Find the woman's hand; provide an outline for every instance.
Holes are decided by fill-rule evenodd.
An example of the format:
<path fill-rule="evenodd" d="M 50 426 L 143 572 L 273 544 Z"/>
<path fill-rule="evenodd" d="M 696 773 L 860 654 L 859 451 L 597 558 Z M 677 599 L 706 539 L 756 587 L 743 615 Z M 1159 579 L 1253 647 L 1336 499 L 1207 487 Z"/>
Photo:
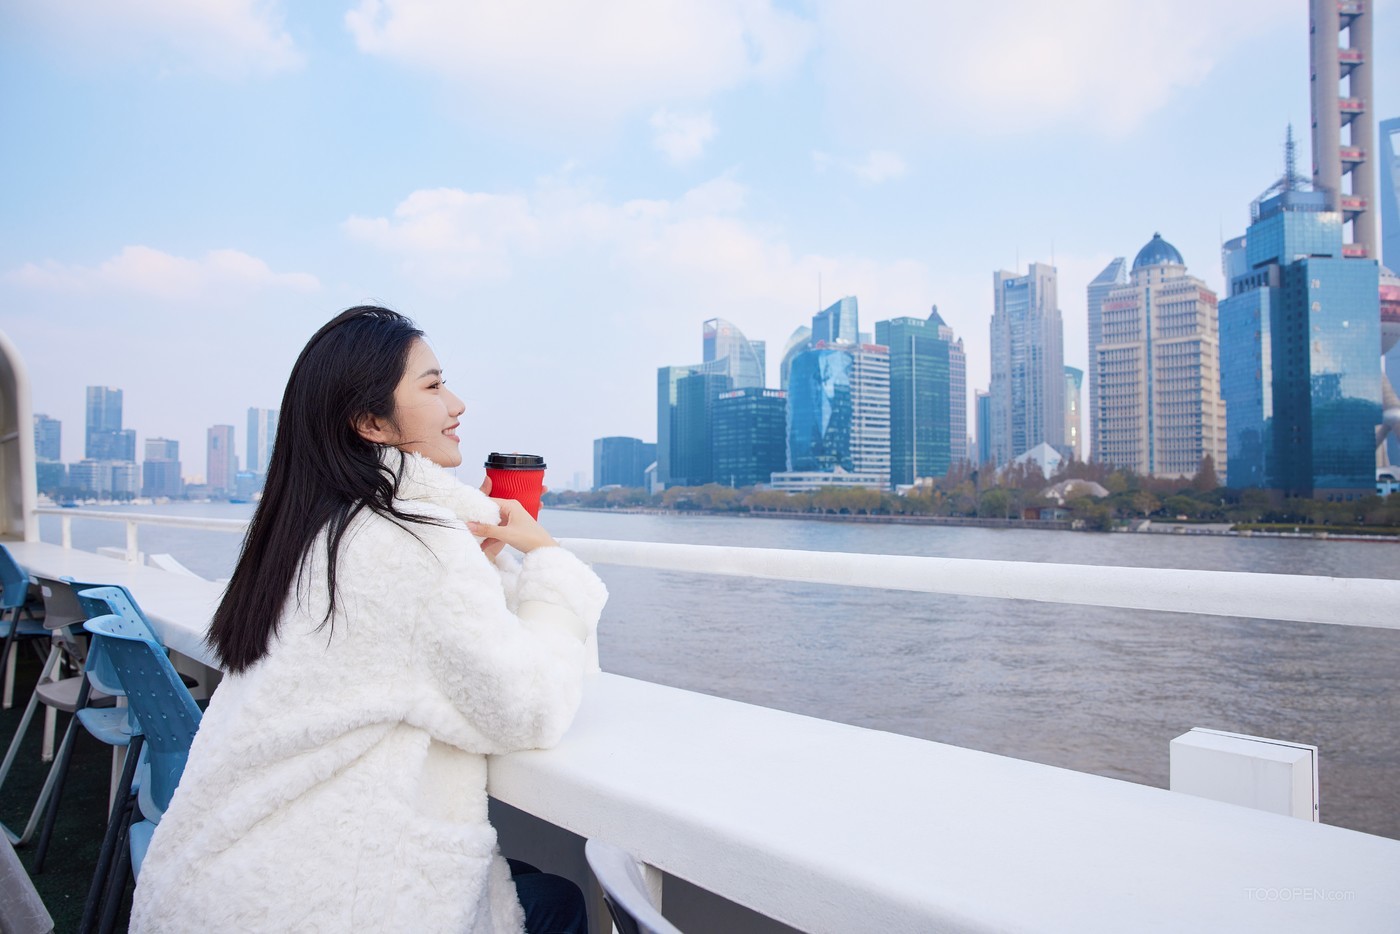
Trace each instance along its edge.
<path fill-rule="evenodd" d="M 526 554 L 538 547 L 557 546 L 557 542 L 525 509 L 517 500 L 492 497 L 493 501 L 500 507 L 502 519 L 499 525 L 474 522 L 467 522 L 469 530 L 475 535 L 484 537 L 480 547 L 493 561 L 506 544 Z M 489 476 L 481 486 L 482 492 L 489 495 L 491 483 Z"/>

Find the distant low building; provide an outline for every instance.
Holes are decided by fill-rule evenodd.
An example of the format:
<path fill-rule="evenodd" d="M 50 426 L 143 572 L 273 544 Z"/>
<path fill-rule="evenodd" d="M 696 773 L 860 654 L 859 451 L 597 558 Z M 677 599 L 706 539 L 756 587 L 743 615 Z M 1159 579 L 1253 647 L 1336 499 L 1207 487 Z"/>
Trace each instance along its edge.
<path fill-rule="evenodd" d="M 885 489 L 888 485 L 885 478 L 875 475 L 852 473 L 838 467 L 830 471 L 788 471 L 771 474 L 770 487 L 775 490 L 790 492 L 812 492 L 824 487 Z"/>

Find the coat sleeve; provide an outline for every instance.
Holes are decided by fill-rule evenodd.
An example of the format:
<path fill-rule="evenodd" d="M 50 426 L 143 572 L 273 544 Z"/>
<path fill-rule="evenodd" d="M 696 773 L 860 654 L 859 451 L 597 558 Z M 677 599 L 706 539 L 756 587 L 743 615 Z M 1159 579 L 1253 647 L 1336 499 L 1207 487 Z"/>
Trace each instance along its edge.
<path fill-rule="evenodd" d="M 431 548 L 434 584 L 424 587 L 417 606 L 416 639 L 426 652 L 428 670 L 433 682 L 488 746 L 471 751 L 497 753 L 556 744 L 573 719 L 580 698 L 584 673 L 592 666 L 584 644 L 592 636 L 608 594 L 600 579 L 578 558 L 559 547 L 539 548 L 524 557 L 515 580 L 515 608 L 508 606 L 501 575 L 480 550 L 477 541 L 461 525 L 433 528 L 422 539 Z"/>

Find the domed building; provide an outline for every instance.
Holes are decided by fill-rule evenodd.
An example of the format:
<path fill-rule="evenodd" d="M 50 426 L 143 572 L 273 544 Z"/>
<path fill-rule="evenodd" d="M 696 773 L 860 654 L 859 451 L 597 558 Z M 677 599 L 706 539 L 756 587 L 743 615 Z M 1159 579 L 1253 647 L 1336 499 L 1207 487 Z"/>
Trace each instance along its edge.
<path fill-rule="evenodd" d="M 1157 232 L 1135 256 L 1127 283 L 1109 291 L 1099 304 L 1098 341 L 1092 348 L 1091 391 L 1097 407 L 1093 428 L 1095 459 L 1156 477 L 1193 477 L 1209 456 L 1222 483 L 1225 478 L 1225 412 L 1220 390 L 1217 296 L 1199 279 L 1189 275 L 1181 253 Z"/>

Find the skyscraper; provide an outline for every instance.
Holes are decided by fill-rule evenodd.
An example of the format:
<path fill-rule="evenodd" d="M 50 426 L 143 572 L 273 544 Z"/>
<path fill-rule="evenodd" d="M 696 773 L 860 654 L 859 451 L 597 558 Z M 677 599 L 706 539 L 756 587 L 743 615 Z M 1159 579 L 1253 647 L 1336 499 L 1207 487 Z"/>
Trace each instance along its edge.
<path fill-rule="evenodd" d="M 1063 445 L 1063 325 L 1057 302 L 1057 277 L 1055 267 L 1032 262 L 1025 276 L 1003 271 L 994 273 L 994 311 L 991 323 L 991 448 L 993 461 L 1000 466 L 1043 442 L 1058 448 Z"/>
<path fill-rule="evenodd" d="M 855 474 L 878 478 L 882 487 L 890 484 L 890 366 L 888 349 L 878 344 L 864 344 L 852 349 L 854 364 L 852 375 L 853 403 L 853 422 L 851 436 L 852 458 Z"/>
<path fill-rule="evenodd" d="M 145 444 L 141 490 L 142 496 L 153 497 L 177 497 L 182 491 L 181 467 L 178 441 L 160 438 L 148 438 Z"/>
<path fill-rule="evenodd" d="M 1400 272 L 1400 117 L 1395 117 L 1380 122 L 1380 188 L 1377 196 L 1381 204 L 1382 242 L 1382 259 L 1384 264 L 1394 272 Z"/>
<path fill-rule="evenodd" d="M 1067 365 L 1064 369 L 1065 377 L 1065 426 L 1064 430 L 1065 446 L 1070 458 L 1074 460 L 1082 460 L 1084 451 L 1082 435 L 1082 426 L 1081 403 L 1084 371 Z"/>
<path fill-rule="evenodd" d="M 713 423 L 713 412 L 717 397 L 732 388 L 730 377 L 723 373 L 698 372 L 685 376 L 678 381 L 672 442 L 671 480 L 668 485 L 697 486 L 715 482 Z"/>
<path fill-rule="evenodd" d="M 1093 434 L 1094 428 L 1098 423 L 1100 414 L 1097 393 L 1097 356 L 1094 350 L 1102 340 L 1102 305 L 1109 293 L 1127 283 L 1127 263 L 1124 257 L 1115 257 L 1091 282 L 1087 288 L 1088 368 L 1089 394 L 1089 415 L 1090 435 L 1084 448 L 1082 460 L 1099 459 L 1098 440 Z"/>
<path fill-rule="evenodd" d="M 1369 3 L 1309 0 L 1313 177 L 1313 188 L 1327 197 L 1330 210 L 1339 211 L 1350 230 L 1344 232 L 1343 257 L 1378 259 L 1374 206 L 1376 202 L 1375 176 L 1370 164 L 1376 153 L 1373 109 L 1373 22 Z M 1344 35 L 1348 45 L 1339 46 Z"/>
<path fill-rule="evenodd" d="M 247 430 L 245 470 L 254 474 L 265 475 L 274 445 L 278 420 L 278 410 L 255 408 L 250 407 L 247 412 Z"/>
<path fill-rule="evenodd" d="M 793 471 L 831 472 L 838 467 L 850 473 L 854 468 L 851 452 L 851 434 L 854 408 L 852 387 L 854 362 L 851 354 L 842 349 L 824 347 L 804 351 L 793 358 L 789 378 L 788 405 L 788 438 L 789 468 Z"/>
<path fill-rule="evenodd" d="M 1381 422 L 1381 387 L 1373 366 L 1380 351 L 1379 267 L 1374 259 L 1349 258 L 1344 236 L 1344 212 L 1333 210 L 1329 192 L 1304 190 L 1290 160 L 1284 176 L 1251 205 L 1251 224 L 1242 244 L 1226 254 L 1230 296 L 1222 305 L 1222 356 L 1230 442 L 1230 478 L 1234 485 L 1259 485 L 1286 496 L 1351 499 L 1374 491 L 1376 427 Z"/>
<path fill-rule="evenodd" d="M 716 482 L 733 487 L 742 487 L 769 483 L 772 474 L 786 469 L 786 393 L 780 390 L 749 387 L 720 393 L 716 398 L 713 411 L 713 435 Z"/>
<path fill-rule="evenodd" d="M 951 416 L 953 408 L 950 371 L 950 342 L 938 332 L 943 323 L 935 308 L 927 320 L 908 316 L 875 323 L 876 342 L 889 348 L 890 440 L 891 482 L 897 485 L 912 484 L 919 476 L 943 477 L 949 469 L 954 442 L 965 446 L 965 441 L 952 429 Z"/>
<path fill-rule="evenodd" d="M 657 400 L 657 483 L 660 488 L 675 485 L 692 485 L 685 471 L 677 467 L 683 456 L 678 446 L 683 442 L 693 444 L 698 436 L 694 432 L 698 430 L 693 409 L 687 415 L 685 439 L 677 431 L 678 407 L 678 388 L 681 380 L 693 375 L 721 375 L 729 381 L 722 388 L 747 387 L 762 388 L 766 367 L 764 342 L 749 341 L 738 328 L 723 319 L 716 318 L 703 322 L 702 349 L 704 359 L 700 364 L 658 367 Z M 687 470 L 699 470 L 698 454 L 691 448 L 684 456 Z M 708 476 L 712 470 L 712 464 L 696 476 Z M 712 388 L 722 385 L 714 382 Z"/>
<path fill-rule="evenodd" d="M 977 466 L 980 467 L 991 462 L 991 401 L 989 391 L 975 390 L 975 418 Z"/>
<path fill-rule="evenodd" d="M 843 344 L 853 345 L 859 342 L 858 302 L 856 296 L 846 296 L 814 315 L 811 327 L 811 340 L 812 344 L 823 343 L 833 346 Z"/>
<path fill-rule="evenodd" d="M 207 485 L 211 492 L 234 493 L 237 470 L 237 459 L 235 451 L 235 428 L 230 425 L 215 425 L 207 430 Z"/>
<path fill-rule="evenodd" d="M 1380 139 L 1381 151 L 1379 199 L 1381 203 L 1382 243 L 1383 264 L 1393 273 L 1400 271 L 1400 116 L 1380 122 Z M 1396 420 L 1387 413 L 1400 406 L 1400 398 L 1396 394 L 1396 387 L 1400 385 L 1400 315 L 1400 295 L 1397 291 L 1397 284 L 1383 278 L 1381 304 L 1385 383 L 1382 387 L 1387 423 L 1385 434 L 1386 459 L 1390 465 L 1400 465 L 1400 439 L 1395 434 L 1400 431 L 1400 425 L 1390 426 Z"/>
<path fill-rule="evenodd" d="M 44 414 L 33 415 L 36 459 L 42 461 L 61 461 L 61 422 Z"/>
<path fill-rule="evenodd" d="M 1107 294 L 1102 307 L 1102 340 L 1096 348 L 1100 421 L 1095 427 L 1098 460 L 1157 477 L 1191 477 L 1200 469 L 1203 459 L 1209 455 L 1221 480 L 1225 478 L 1225 411 L 1220 396 L 1220 360 L 1216 295 L 1200 280 L 1188 275 L 1181 254 L 1157 233 L 1134 258 L 1129 284 Z"/>
<path fill-rule="evenodd" d="M 135 462 L 135 430 L 122 430 L 122 390 L 99 386 L 88 386 L 86 392 L 86 414 L 85 459 Z"/>
<path fill-rule="evenodd" d="M 749 341 L 734 324 L 720 318 L 713 318 L 704 322 L 702 340 L 703 362 L 708 363 L 723 361 L 725 365 L 725 374 L 729 377 L 734 388 L 763 388 L 766 378 L 765 344 L 761 341 Z"/>
<path fill-rule="evenodd" d="M 819 342 L 793 359 L 789 378 L 788 409 L 788 448 L 790 469 L 795 472 L 833 472 L 839 469 L 871 478 L 881 487 L 890 484 L 890 394 L 888 349 L 880 345 L 829 345 Z"/>
<path fill-rule="evenodd" d="M 968 456 L 966 377 L 966 355 L 962 338 L 955 338 L 952 328 L 940 320 L 938 336 L 949 344 L 949 410 L 950 466 L 955 466 L 966 461 Z M 932 313 L 937 316 L 937 306 L 933 306 Z"/>
<path fill-rule="evenodd" d="M 593 475 L 593 489 L 614 486 L 629 488 L 641 488 L 645 486 L 645 471 L 655 460 L 656 444 L 644 442 L 637 438 L 612 436 L 594 440 Z"/>

